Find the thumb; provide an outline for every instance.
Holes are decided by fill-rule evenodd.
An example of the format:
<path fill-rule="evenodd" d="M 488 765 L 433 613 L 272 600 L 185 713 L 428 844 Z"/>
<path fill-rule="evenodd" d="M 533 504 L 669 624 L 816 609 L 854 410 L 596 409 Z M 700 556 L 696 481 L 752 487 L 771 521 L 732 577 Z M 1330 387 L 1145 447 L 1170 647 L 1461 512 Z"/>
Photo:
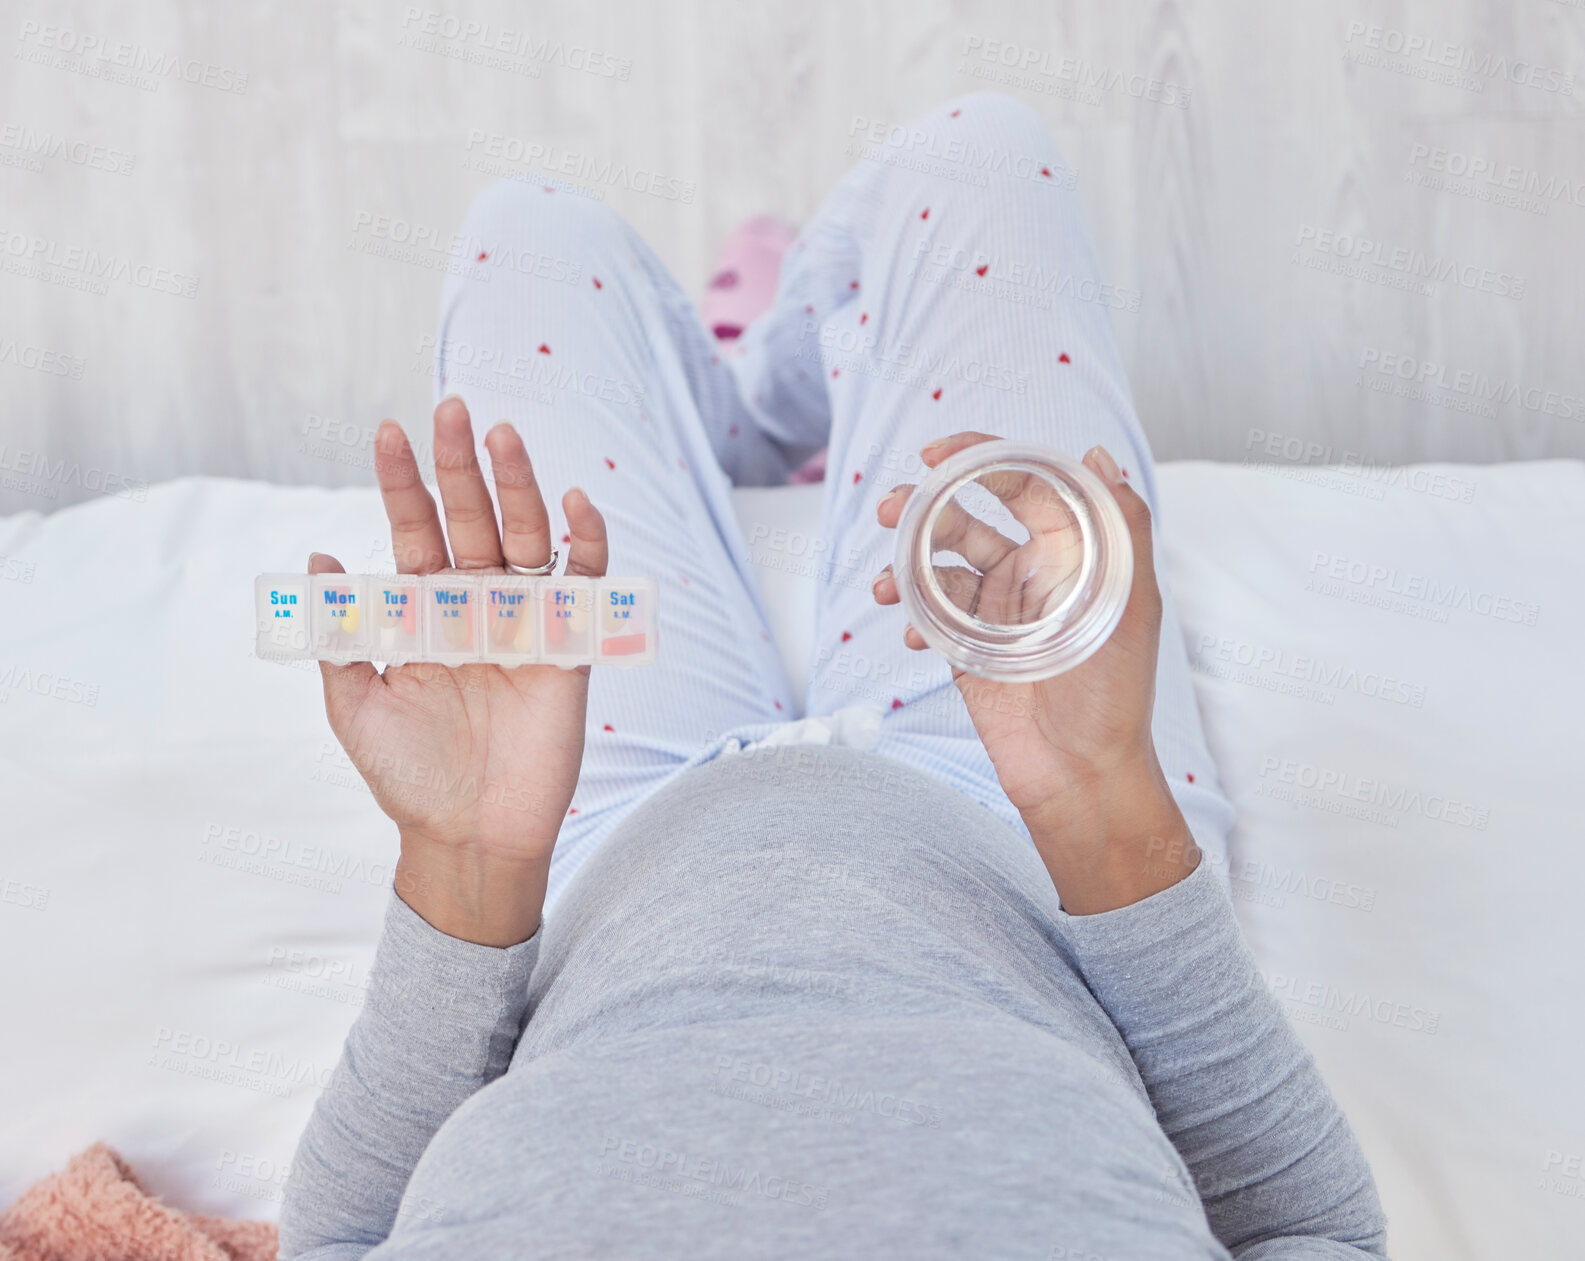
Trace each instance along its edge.
<path fill-rule="evenodd" d="M 1122 512 L 1129 534 L 1133 557 L 1133 574 L 1128 608 L 1125 617 L 1141 613 L 1151 613 L 1159 620 L 1160 595 L 1154 563 L 1152 519 L 1149 505 L 1128 481 L 1112 456 L 1104 447 L 1096 445 L 1085 456 L 1083 462 L 1105 482 Z"/>
<path fill-rule="evenodd" d="M 320 665 L 327 713 L 333 731 L 346 747 L 343 730 L 371 687 L 379 683 L 381 677 L 371 662 L 359 662 L 343 665 L 320 661 Z M 308 565 L 309 574 L 346 572 L 339 561 L 330 556 L 316 552 L 311 554 Z"/>

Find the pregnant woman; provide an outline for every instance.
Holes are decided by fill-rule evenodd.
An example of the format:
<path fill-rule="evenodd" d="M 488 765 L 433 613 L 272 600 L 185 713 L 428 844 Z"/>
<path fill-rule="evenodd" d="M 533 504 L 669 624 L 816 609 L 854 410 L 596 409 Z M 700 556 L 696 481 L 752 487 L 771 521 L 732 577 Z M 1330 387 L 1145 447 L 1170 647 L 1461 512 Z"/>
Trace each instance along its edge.
<path fill-rule="evenodd" d="M 1200 732 L 1182 640 L 1152 563 L 1153 473 L 1108 324 L 1110 304 L 1066 168 L 1032 112 L 1003 97 L 976 93 L 879 135 L 787 253 L 775 302 L 724 361 L 676 285 L 625 224 L 565 186 L 508 182 L 481 195 L 462 230 L 467 260 L 448 281 L 438 345 L 434 446 L 439 512 L 400 428 L 381 427 L 377 466 L 401 571 L 544 566 L 564 551 L 567 573 L 651 575 L 661 579 L 661 660 L 646 670 L 324 665 L 329 721 L 401 837 L 397 879 L 366 1003 L 299 1147 L 280 1220 L 283 1258 L 945 1257 L 1122 1260 L 1384 1256 L 1384 1222 L 1371 1176 L 1345 1118 L 1256 972 L 1217 874 L 1232 818 Z M 912 479 L 991 433 L 1085 455 L 1128 521 L 1136 564 L 1123 622 L 1093 658 L 1046 683 L 1006 685 L 952 673 L 904 623 L 885 561 Z M 794 698 L 775 654 L 753 569 L 814 559 L 818 639 L 807 696 Z M 770 484 L 828 445 L 820 538 L 742 537 L 728 497 L 731 484 Z M 495 498 L 478 463 L 471 415 L 506 418 L 486 433 Z M 572 488 L 548 506 L 540 486 Z"/>

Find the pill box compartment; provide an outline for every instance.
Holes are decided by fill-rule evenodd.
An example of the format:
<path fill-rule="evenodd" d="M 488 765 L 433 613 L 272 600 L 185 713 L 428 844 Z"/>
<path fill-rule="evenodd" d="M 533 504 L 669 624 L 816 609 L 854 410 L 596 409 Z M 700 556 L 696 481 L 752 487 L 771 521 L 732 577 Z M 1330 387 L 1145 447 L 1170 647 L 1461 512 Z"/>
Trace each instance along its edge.
<path fill-rule="evenodd" d="M 424 594 L 424 643 L 426 660 L 451 665 L 475 662 L 482 660 L 481 609 L 482 581 L 478 576 L 438 575 L 426 576 Z"/>
<path fill-rule="evenodd" d="M 545 662 L 569 667 L 594 662 L 594 635 L 593 624 L 594 584 L 587 579 L 569 578 L 542 579 L 539 592 L 542 617 L 542 630 L 540 640 L 540 659 Z"/>
<path fill-rule="evenodd" d="M 322 573 L 311 575 L 311 630 L 315 656 L 322 660 L 342 664 L 370 660 L 370 629 L 367 615 L 366 580 L 360 575 Z"/>
<path fill-rule="evenodd" d="M 512 575 L 486 577 L 483 581 L 482 614 L 484 621 L 484 656 L 488 661 L 506 666 L 528 664 L 539 660 L 540 619 L 538 582 L 531 578 Z"/>
<path fill-rule="evenodd" d="M 371 624 L 370 648 L 372 660 L 391 665 L 399 665 L 424 658 L 422 618 L 424 610 L 424 579 L 417 575 L 382 575 L 367 577 L 369 604 L 368 614 Z"/>
<path fill-rule="evenodd" d="M 257 629 L 256 636 L 256 656 L 270 660 L 296 660 L 311 659 L 315 656 L 310 627 L 310 581 L 306 574 L 266 574 L 256 578 L 255 584 Z"/>
<path fill-rule="evenodd" d="M 634 666 L 650 664 L 656 659 L 656 582 L 652 579 L 601 579 L 596 586 L 597 661 L 603 665 Z"/>

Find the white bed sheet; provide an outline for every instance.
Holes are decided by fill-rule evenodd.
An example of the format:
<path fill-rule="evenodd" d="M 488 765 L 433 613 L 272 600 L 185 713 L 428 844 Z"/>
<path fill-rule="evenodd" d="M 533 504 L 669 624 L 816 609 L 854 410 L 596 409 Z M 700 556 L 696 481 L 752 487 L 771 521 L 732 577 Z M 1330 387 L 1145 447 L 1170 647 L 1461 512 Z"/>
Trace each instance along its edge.
<path fill-rule="evenodd" d="M 1240 816 L 1229 872 L 1245 925 L 1266 970 L 1349 1111 L 1383 1187 L 1395 1258 L 1443 1261 L 1579 1257 L 1585 1233 L 1585 1027 L 1579 978 L 1585 862 L 1575 799 L 1585 697 L 1579 658 L 1585 465 L 1554 462 L 1485 468 L 1427 467 L 1388 482 L 1350 471 L 1283 476 L 1239 466 L 1172 464 L 1160 470 L 1170 578 L 1183 618 L 1212 749 Z M 324 725 L 315 670 L 264 664 L 251 657 L 251 576 L 302 567 L 311 547 L 336 553 L 353 569 L 376 567 L 386 551 L 375 493 L 193 478 L 59 512 L 0 518 L 0 987 L 7 1031 L 0 1085 L 0 1204 L 92 1140 L 107 1139 L 174 1203 L 214 1212 L 273 1218 L 295 1139 L 362 997 L 394 854 L 392 835 Z M 807 658 L 810 581 L 767 567 L 765 589 L 795 676 Z M 814 532 L 820 488 L 739 493 L 742 519 Z M 1390 583 L 1452 602 L 1375 603 Z"/>

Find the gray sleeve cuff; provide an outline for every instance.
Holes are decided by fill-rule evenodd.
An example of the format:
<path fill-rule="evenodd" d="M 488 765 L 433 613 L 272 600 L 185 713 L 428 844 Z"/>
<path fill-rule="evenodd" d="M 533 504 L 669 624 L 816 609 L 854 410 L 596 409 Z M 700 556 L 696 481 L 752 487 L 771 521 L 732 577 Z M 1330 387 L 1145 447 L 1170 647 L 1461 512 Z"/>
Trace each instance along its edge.
<path fill-rule="evenodd" d="M 507 948 L 484 946 L 447 935 L 429 924 L 393 891 L 385 918 L 380 956 L 390 955 L 398 967 L 422 967 L 428 970 L 489 985 L 526 983 L 538 953 L 541 934 L 539 930 L 526 941 Z"/>
<path fill-rule="evenodd" d="M 504 1070 L 527 1006 L 528 982 L 539 952 L 541 933 L 509 948 L 496 948 L 463 941 L 435 929 L 393 892 L 372 972 L 366 1011 L 377 1020 L 383 1046 L 402 1048 L 422 1065 L 425 1060 L 449 1077 L 474 1076 L 487 1081 Z"/>
<path fill-rule="evenodd" d="M 1197 1054 L 1215 1054 L 1215 1044 L 1232 1033 L 1233 1024 L 1203 1023 L 1213 1014 L 1225 1020 L 1245 1019 L 1264 1029 L 1281 1023 L 1281 1015 L 1261 980 L 1255 960 L 1243 938 L 1228 895 L 1217 878 L 1212 864 L 1203 857 L 1195 870 L 1178 883 L 1142 901 L 1111 911 L 1085 916 L 1060 915 L 1058 925 L 1084 980 L 1127 1041 L 1147 1081 L 1154 1066 L 1191 1063 Z"/>
<path fill-rule="evenodd" d="M 1089 915 L 1072 915 L 1060 910 L 1056 918 L 1063 935 L 1081 963 L 1134 956 L 1146 957 L 1163 949 L 1165 944 L 1194 930 L 1242 941 L 1228 896 L 1216 878 L 1212 866 L 1203 853 L 1196 869 L 1177 883 L 1141 901 L 1110 911 Z"/>

